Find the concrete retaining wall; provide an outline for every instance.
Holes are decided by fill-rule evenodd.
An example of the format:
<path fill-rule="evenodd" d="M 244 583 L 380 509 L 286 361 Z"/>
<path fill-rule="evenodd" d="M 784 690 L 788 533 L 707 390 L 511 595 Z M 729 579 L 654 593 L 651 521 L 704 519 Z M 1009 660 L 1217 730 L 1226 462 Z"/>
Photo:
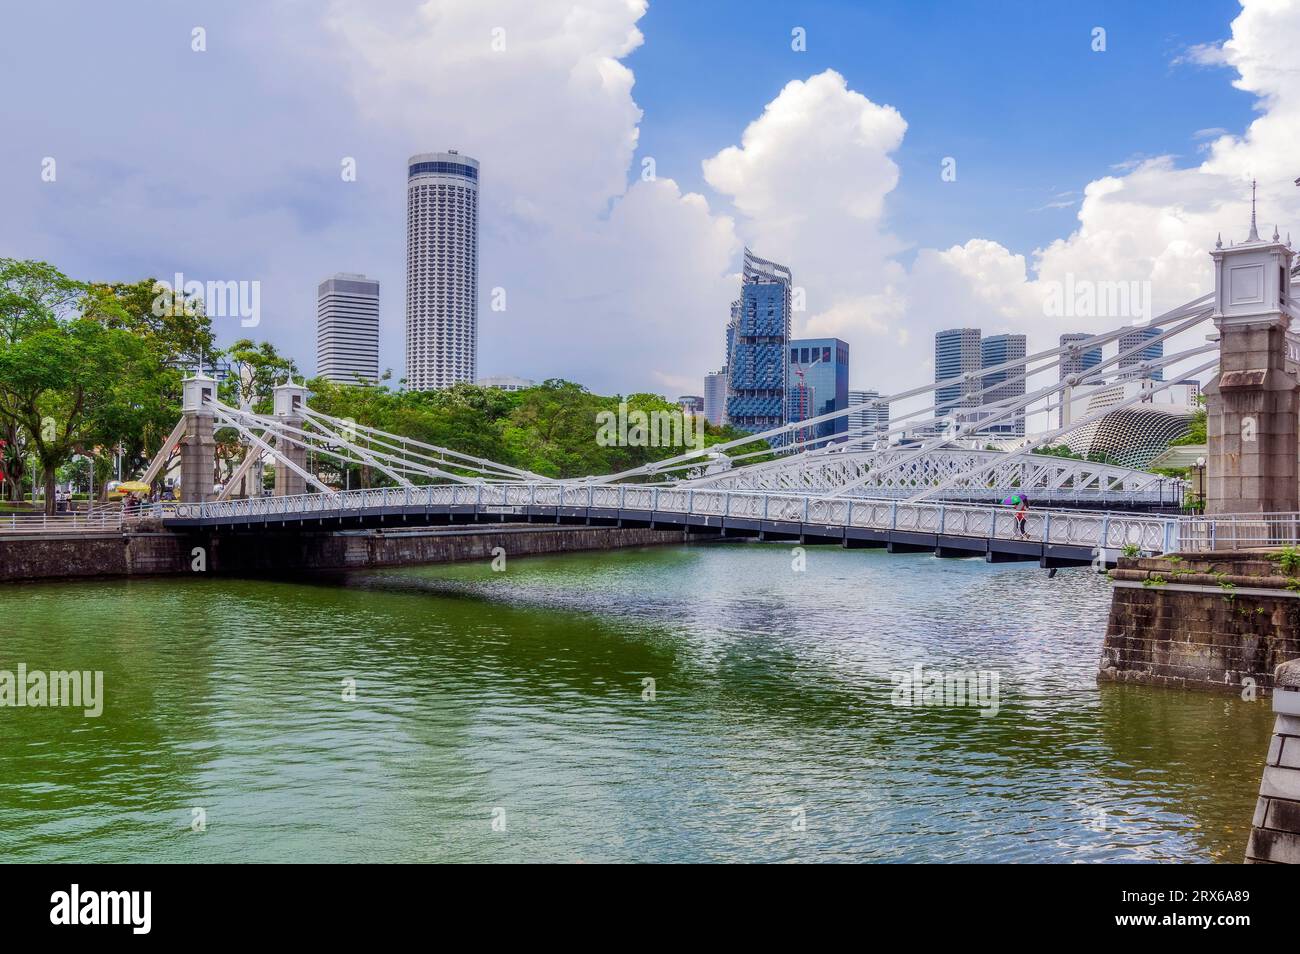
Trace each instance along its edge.
<path fill-rule="evenodd" d="M 202 547 L 208 573 L 262 573 L 349 569 L 491 558 L 493 548 L 503 547 L 508 558 L 553 553 L 681 543 L 690 538 L 681 530 L 573 527 L 498 526 L 396 532 L 370 531 L 296 532 L 274 531 L 240 534 L 175 534 L 170 532 L 69 534 L 63 533 L 27 536 L 0 536 L 0 582 L 9 581 L 191 573 L 194 547 Z"/>
<path fill-rule="evenodd" d="M 125 534 L 118 532 L 75 534 L 61 533 L 0 536 L 0 581 L 142 575 L 176 573 L 188 568 L 188 559 L 181 547 L 183 540 L 168 532 Z"/>
<path fill-rule="evenodd" d="M 1231 553 L 1180 555 L 1146 559 L 1123 558 L 1111 574 L 1115 586 L 1099 671 L 1100 680 L 1239 692 L 1249 679 L 1263 695 L 1272 689 L 1275 666 L 1300 656 L 1300 579 L 1283 573 L 1278 561 L 1265 552 L 1245 551 Z"/>

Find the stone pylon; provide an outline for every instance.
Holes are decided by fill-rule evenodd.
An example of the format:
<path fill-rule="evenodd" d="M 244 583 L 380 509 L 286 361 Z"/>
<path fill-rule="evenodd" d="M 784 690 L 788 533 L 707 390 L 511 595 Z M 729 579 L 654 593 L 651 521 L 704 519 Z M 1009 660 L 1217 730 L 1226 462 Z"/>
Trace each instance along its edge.
<path fill-rule="evenodd" d="M 216 399 L 217 381 L 198 370 L 193 376 L 183 381 L 182 408 L 185 424 L 185 432 L 181 442 L 181 498 L 187 502 L 203 502 L 215 497 L 215 432 L 216 418 L 206 402 Z"/>
<path fill-rule="evenodd" d="M 1220 374 L 1204 389 L 1207 401 L 1207 514 L 1288 512 L 1300 509 L 1300 479 L 1297 472 L 1300 437 L 1297 427 L 1298 384 L 1294 362 L 1288 360 L 1286 332 L 1289 325 L 1290 272 L 1294 251 L 1275 234 L 1270 242 L 1259 238 L 1252 213 L 1251 233 L 1246 242 L 1225 247 L 1220 240 L 1212 254 L 1215 271 L 1214 321 L 1220 334 Z"/>
<path fill-rule="evenodd" d="M 293 427 L 302 428 L 304 420 L 303 411 L 308 393 L 305 386 L 293 383 L 292 378 L 286 383 L 275 387 L 273 411 L 278 421 Z M 307 490 L 304 478 L 282 462 L 277 460 L 274 492 L 276 496 L 288 496 L 304 494 Z M 286 441 L 277 441 L 276 450 L 300 468 L 306 470 L 307 456 L 306 447 Z"/>

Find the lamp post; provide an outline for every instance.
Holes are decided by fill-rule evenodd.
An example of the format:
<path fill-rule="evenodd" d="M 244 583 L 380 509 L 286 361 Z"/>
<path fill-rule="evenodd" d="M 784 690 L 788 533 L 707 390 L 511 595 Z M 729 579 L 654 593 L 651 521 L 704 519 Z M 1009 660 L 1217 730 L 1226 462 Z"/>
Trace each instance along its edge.
<path fill-rule="evenodd" d="M 1201 456 L 1196 459 L 1193 471 L 1193 495 L 1202 507 L 1205 499 L 1205 476 L 1206 458 Z"/>

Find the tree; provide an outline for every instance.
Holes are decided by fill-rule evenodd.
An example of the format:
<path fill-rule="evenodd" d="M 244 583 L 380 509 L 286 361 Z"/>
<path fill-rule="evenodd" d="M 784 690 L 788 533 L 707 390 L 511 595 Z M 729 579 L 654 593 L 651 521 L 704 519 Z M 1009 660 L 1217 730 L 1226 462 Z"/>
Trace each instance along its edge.
<path fill-rule="evenodd" d="M 130 283 L 96 283 L 88 285 L 79 305 L 82 316 L 98 322 L 107 328 L 124 330 L 139 338 L 151 356 L 154 367 L 148 374 L 159 375 L 159 400 L 150 400 L 130 414 L 121 415 L 108 422 L 109 430 L 100 437 L 103 446 L 121 447 L 125 470 L 135 471 L 156 454 L 180 415 L 182 369 L 214 354 L 215 339 L 201 300 L 179 299 L 152 278 Z M 93 455 L 95 447 L 88 447 L 83 452 Z"/>
<path fill-rule="evenodd" d="M 57 469 L 79 449 L 99 442 L 107 433 L 126 433 L 138 426 L 141 416 L 149 414 L 158 398 L 158 368 L 141 339 L 125 330 L 108 328 L 93 320 L 83 318 L 44 326 L 0 350 L 0 417 L 23 428 L 43 474 L 46 513 L 53 513 Z"/>
<path fill-rule="evenodd" d="M 55 323 L 66 314 L 84 290 L 84 286 L 45 262 L 0 258 L 0 349 L 11 346 L 36 329 Z M 12 501 L 21 500 L 27 461 L 26 438 L 15 419 L 5 419 L 0 428 L 0 440 L 4 441 L 4 473 Z"/>

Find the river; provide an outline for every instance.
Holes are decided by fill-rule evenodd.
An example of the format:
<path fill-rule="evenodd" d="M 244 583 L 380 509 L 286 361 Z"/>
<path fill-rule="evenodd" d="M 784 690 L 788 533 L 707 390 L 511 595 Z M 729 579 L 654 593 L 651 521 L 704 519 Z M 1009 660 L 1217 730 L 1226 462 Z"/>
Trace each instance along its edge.
<path fill-rule="evenodd" d="M 0 708 L 0 857 L 10 861 L 1023 861 L 1241 861 L 1272 723 L 1267 701 L 1094 682 L 1109 598 L 1108 582 L 1085 568 L 1048 575 L 1038 567 L 828 547 L 740 544 L 650 548 L 512 560 L 498 573 L 488 562 L 373 571 L 302 581 L 182 578 L 9 585 L 0 590 L 0 670 L 102 670 L 105 707 L 98 718 L 72 708 Z M 919 664 L 923 672 L 980 673 L 985 689 L 997 678 L 998 706 L 898 706 L 894 686 Z"/>

